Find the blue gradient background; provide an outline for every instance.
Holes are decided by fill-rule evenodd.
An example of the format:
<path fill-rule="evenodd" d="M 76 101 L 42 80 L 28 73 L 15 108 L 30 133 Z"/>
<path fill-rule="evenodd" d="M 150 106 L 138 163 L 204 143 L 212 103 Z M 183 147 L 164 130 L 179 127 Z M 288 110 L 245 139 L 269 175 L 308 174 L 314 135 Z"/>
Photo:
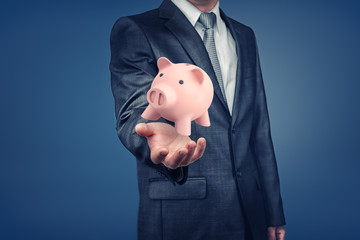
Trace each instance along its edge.
<path fill-rule="evenodd" d="M 138 198 L 135 161 L 118 140 L 115 130 L 115 122 L 108 67 L 110 55 L 109 38 L 111 28 L 117 17 L 138 13 L 159 6 L 161 1 L 120 1 L 9 1 L 0 2 L 0 104 L 1 108 L 0 141 L 0 239 L 135 239 Z M 252 27 L 256 32 L 267 94 L 274 142 L 278 160 L 283 198 L 287 222 L 288 239 L 359 239 L 360 195 L 359 188 L 360 176 L 359 145 L 360 39 L 360 9 L 356 1 L 258 1 L 222 0 L 221 6 L 228 15 Z"/>

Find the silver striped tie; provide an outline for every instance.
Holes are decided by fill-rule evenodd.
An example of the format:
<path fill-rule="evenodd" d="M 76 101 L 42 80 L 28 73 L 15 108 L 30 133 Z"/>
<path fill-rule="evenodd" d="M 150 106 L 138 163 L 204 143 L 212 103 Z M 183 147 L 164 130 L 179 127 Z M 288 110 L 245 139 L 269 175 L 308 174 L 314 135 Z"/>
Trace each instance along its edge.
<path fill-rule="evenodd" d="M 204 34 L 203 41 L 208 53 L 219 84 L 221 91 L 226 103 L 226 98 L 223 80 L 222 77 L 221 70 L 219 62 L 217 55 L 214 36 L 214 28 L 213 28 L 216 21 L 216 15 L 213 13 L 201 13 L 198 22 L 204 26 L 205 30 Z"/>

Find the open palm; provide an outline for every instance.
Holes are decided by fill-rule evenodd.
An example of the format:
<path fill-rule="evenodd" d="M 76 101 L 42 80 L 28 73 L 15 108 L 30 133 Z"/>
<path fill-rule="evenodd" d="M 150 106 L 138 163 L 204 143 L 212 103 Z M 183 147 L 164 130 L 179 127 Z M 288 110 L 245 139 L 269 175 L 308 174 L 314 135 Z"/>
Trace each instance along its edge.
<path fill-rule="evenodd" d="M 176 132 L 174 127 L 168 124 L 159 122 L 154 122 L 150 123 L 141 123 L 137 125 L 135 129 L 138 134 L 147 138 L 148 143 L 151 153 L 151 160 L 156 164 L 163 163 L 167 167 L 173 169 L 180 167 L 186 166 L 192 163 L 201 158 L 205 150 L 206 146 L 206 141 L 203 137 L 198 139 L 197 143 L 189 138 L 188 136 L 181 135 Z"/>

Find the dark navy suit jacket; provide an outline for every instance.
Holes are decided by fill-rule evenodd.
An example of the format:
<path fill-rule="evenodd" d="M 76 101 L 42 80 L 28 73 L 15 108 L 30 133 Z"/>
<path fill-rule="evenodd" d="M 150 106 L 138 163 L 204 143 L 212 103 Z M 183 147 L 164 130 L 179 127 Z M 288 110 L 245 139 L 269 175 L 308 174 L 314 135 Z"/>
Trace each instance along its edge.
<path fill-rule="evenodd" d="M 228 17 L 221 11 L 221 15 L 235 40 L 238 57 L 235 94 L 233 112 L 231 116 L 222 95 L 207 52 L 199 35 L 179 9 L 170 0 L 165 0 L 159 8 L 142 14 L 121 18 L 115 23 L 111 35 L 111 61 L 110 65 L 112 89 L 115 101 L 115 108 L 117 123 L 116 127 L 119 138 L 128 150 L 133 153 L 137 160 L 138 182 L 140 197 L 138 217 L 138 239 L 241 239 L 244 217 L 247 221 L 253 238 L 257 240 L 266 239 L 266 226 L 285 225 L 277 168 L 270 131 L 267 106 L 254 33 L 250 28 Z M 197 65 L 207 72 L 213 82 L 215 95 L 209 113 L 212 127 L 203 127 L 192 122 L 191 138 L 195 140 L 203 136 L 207 141 L 207 148 L 202 158 L 188 167 L 170 171 L 161 164 L 156 165 L 151 162 L 149 149 L 145 138 L 138 136 L 134 130 L 136 123 L 147 121 L 140 116 L 147 105 L 146 94 L 158 70 L 156 65 L 158 57 L 166 57 L 175 63 L 189 63 Z"/>

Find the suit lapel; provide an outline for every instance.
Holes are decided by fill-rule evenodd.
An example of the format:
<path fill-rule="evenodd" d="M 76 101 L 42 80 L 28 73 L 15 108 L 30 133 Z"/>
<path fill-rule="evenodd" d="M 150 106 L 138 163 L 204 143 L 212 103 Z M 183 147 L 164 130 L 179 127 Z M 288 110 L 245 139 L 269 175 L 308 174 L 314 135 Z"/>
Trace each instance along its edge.
<path fill-rule="evenodd" d="M 243 68 L 244 54 L 245 52 L 243 48 L 245 46 L 244 42 L 245 40 L 243 36 L 240 32 L 236 31 L 230 22 L 230 21 L 221 9 L 220 10 L 221 16 L 223 20 L 224 20 L 232 35 L 235 41 L 236 45 L 236 50 L 238 58 L 236 73 L 236 77 L 235 90 L 233 107 L 232 112 L 232 125 L 233 127 L 236 123 L 238 119 L 240 119 L 241 108 L 241 104 L 240 102 L 241 98 L 240 96 L 240 92 L 243 76 L 244 69 Z"/>
<path fill-rule="evenodd" d="M 169 0 L 165 0 L 162 4 L 159 9 L 159 17 L 170 19 L 164 24 L 173 34 L 178 40 L 192 60 L 195 65 L 201 68 L 208 74 L 212 81 L 214 88 L 214 93 L 219 99 L 222 105 L 228 110 L 227 104 L 224 99 L 213 68 L 208 54 L 202 40 L 197 32 L 191 24 L 179 9 Z"/>

